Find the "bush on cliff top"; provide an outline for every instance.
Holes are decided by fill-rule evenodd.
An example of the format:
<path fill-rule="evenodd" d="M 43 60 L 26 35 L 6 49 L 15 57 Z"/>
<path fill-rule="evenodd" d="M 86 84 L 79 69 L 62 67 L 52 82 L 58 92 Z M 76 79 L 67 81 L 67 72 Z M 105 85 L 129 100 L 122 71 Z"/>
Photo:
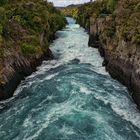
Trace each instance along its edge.
<path fill-rule="evenodd" d="M 35 46 L 30 45 L 32 44 L 23 43 L 21 46 L 22 52 L 27 55 L 29 55 L 34 54 L 38 51 L 39 47 Z"/>
<path fill-rule="evenodd" d="M 139 9 L 140 1 L 138 0 L 132 0 L 126 1 L 128 0 L 122 0 L 124 1 L 119 1 L 118 6 L 118 8 L 116 10 L 116 23 L 119 27 L 120 34 L 123 39 L 127 41 L 132 41 L 134 43 L 140 43 L 140 7 Z"/>
<path fill-rule="evenodd" d="M 121 38 L 127 41 L 130 41 L 134 43 L 140 44 L 140 1 L 138 0 L 96 0 L 96 1 L 82 5 L 76 8 L 78 9 L 77 16 L 75 16 L 79 24 L 88 29 L 89 29 L 89 21 L 90 17 L 96 18 L 100 17 L 104 17 L 105 18 L 108 16 L 114 19 L 109 22 L 109 24 L 107 20 L 106 26 L 103 33 L 104 35 L 104 37 L 110 37 L 114 34 L 115 34 L 116 29 L 115 28 L 117 27 L 118 32 Z"/>
<path fill-rule="evenodd" d="M 42 41 L 46 42 L 47 44 L 46 45 L 44 44 L 43 46 L 48 46 L 48 42 L 52 36 L 57 30 L 62 28 L 65 26 L 65 22 L 64 18 L 60 12 L 54 8 L 52 4 L 42 0 L 20 0 L 22 1 L 16 0 L 1 0 L 0 3 L 0 14 L 1 12 L 0 19 L 0 41 L 1 43 L 1 38 L 3 38 L 3 43 L 5 43 L 0 45 L 1 49 L 2 47 L 3 46 L 13 48 L 16 46 L 20 46 L 23 53 L 23 54 L 29 50 L 28 54 L 32 53 L 33 52 L 26 48 L 26 51 L 22 48 L 23 42 L 28 42 L 28 40 L 31 40 L 30 45 L 36 48 L 36 45 L 40 47 L 40 50 L 44 51 L 44 48 L 42 48 L 40 39 L 41 34 L 43 34 L 44 35 Z M 33 34 L 35 39 L 36 37 L 36 44 L 31 42 L 32 38 Z M 27 41 L 27 37 L 28 35 L 28 39 Z M 37 52 L 35 53 L 39 53 L 41 52 Z M 44 41 L 47 40 L 49 40 L 48 41 Z"/>
<path fill-rule="evenodd" d="M 4 70 L 3 69 L 5 65 L 6 59 L 9 59 L 15 57 L 15 61 L 17 56 L 21 56 L 21 57 L 29 60 L 29 61 L 35 58 L 39 58 L 44 53 L 48 50 L 49 42 L 51 41 L 52 37 L 57 30 L 63 28 L 65 25 L 65 20 L 63 15 L 57 9 L 53 7 L 52 3 L 48 3 L 47 1 L 41 0 L 0 0 L 0 84 L 2 84 L 4 80 L 3 78 L 3 74 Z M 17 65 L 19 64 L 18 62 Z"/>

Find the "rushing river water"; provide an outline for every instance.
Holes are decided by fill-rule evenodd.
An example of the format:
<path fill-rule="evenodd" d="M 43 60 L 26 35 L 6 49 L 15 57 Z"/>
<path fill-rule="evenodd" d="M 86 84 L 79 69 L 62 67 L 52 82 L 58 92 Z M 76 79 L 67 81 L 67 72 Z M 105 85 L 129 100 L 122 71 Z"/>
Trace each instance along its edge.
<path fill-rule="evenodd" d="M 55 57 L 55 60 L 44 61 L 37 71 L 23 81 L 16 91 L 14 97 L 7 101 L 1 103 L 1 105 L 5 104 L 7 107 L 0 111 L 0 140 L 140 140 L 140 114 L 128 93 L 125 87 L 115 80 L 112 79 L 102 66 L 103 59 L 100 56 L 97 49 L 88 47 L 88 34 L 79 25 L 75 24 L 74 20 L 68 17 L 69 24 L 65 29 L 56 33 L 59 38 L 54 41 L 51 46 L 51 49 Z"/>

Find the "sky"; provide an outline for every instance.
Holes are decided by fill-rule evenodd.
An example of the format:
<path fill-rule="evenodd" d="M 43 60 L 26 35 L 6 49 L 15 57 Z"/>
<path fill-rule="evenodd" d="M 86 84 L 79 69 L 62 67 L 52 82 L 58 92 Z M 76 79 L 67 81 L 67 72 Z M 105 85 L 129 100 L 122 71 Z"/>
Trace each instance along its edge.
<path fill-rule="evenodd" d="M 53 2 L 55 6 L 66 6 L 72 4 L 76 4 L 88 2 L 91 0 L 49 0 L 47 1 Z"/>

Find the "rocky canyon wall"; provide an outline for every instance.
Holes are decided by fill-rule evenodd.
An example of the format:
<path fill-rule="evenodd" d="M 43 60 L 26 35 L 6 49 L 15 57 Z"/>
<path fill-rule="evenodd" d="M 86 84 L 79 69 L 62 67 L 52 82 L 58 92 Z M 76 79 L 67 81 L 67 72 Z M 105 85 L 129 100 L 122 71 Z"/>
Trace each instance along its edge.
<path fill-rule="evenodd" d="M 90 31 L 89 46 L 95 47 L 98 48 L 101 54 L 104 58 L 103 66 L 104 65 L 105 65 L 107 70 L 113 78 L 117 79 L 118 80 L 122 83 L 127 86 L 131 93 L 134 100 L 137 104 L 139 107 L 140 105 L 140 49 L 139 45 L 122 39 L 117 27 L 113 34 L 112 32 L 113 28 L 111 28 L 111 23 L 109 26 L 109 21 L 111 20 L 109 16 L 104 16 L 106 17 L 94 18 L 90 18 Z"/>

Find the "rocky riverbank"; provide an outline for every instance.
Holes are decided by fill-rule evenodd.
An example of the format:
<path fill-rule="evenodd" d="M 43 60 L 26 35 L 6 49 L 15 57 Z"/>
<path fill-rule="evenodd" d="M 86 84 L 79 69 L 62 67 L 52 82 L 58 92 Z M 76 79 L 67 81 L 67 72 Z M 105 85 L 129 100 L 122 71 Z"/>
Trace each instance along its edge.
<path fill-rule="evenodd" d="M 14 91 L 22 80 L 36 70 L 36 67 L 41 64 L 42 60 L 54 58 L 49 48 L 50 42 L 54 39 L 54 35 L 57 30 L 62 29 L 65 25 L 65 19 L 63 15 L 50 3 L 46 1 L 38 0 L 25 0 L 21 1 L 15 0 L 2 0 L 0 3 L 0 14 L 1 12 L 0 19 L 0 100 L 6 99 L 12 96 Z"/>
<path fill-rule="evenodd" d="M 93 47 L 98 48 L 101 54 L 105 59 L 103 65 L 105 65 L 111 76 L 118 80 L 128 87 L 129 90 L 138 106 L 140 106 L 140 0 L 104 0 L 102 1 L 96 1 L 81 5 L 80 7 L 74 7 L 71 11 L 71 15 L 76 18 L 78 23 L 88 31 L 90 35 L 89 42 L 89 46 Z"/>
<path fill-rule="evenodd" d="M 5 66 L 3 68 L 3 75 L 2 75 L 5 81 L 5 82 L 0 85 L 0 99 L 3 100 L 8 98 L 12 96 L 13 94 L 13 93 L 19 84 L 20 84 L 21 80 L 24 80 L 25 77 L 29 75 L 36 70 L 36 67 L 40 65 L 43 60 L 46 60 L 54 58 L 50 50 L 49 49 L 41 55 L 37 57 L 30 58 L 30 59 L 23 56 L 21 56 L 21 54 L 17 52 L 14 52 L 17 54 L 13 54 L 16 56 L 9 56 L 4 60 L 4 64 Z"/>
<path fill-rule="evenodd" d="M 101 18 L 93 19 L 95 18 L 90 18 L 90 33 L 89 46 L 90 46 L 98 48 L 102 56 L 104 57 L 104 61 L 103 65 L 105 65 L 107 70 L 113 78 L 117 79 L 118 80 L 128 87 L 131 93 L 133 98 L 139 107 L 140 105 L 140 49 L 138 44 L 132 43 L 128 41 L 124 41 L 123 39 L 119 39 L 119 35 L 117 34 L 118 32 L 116 31 L 116 34 L 112 37 L 104 38 L 103 36 L 105 27 L 109 17 L 103 17 L 105 18 Z"/>

